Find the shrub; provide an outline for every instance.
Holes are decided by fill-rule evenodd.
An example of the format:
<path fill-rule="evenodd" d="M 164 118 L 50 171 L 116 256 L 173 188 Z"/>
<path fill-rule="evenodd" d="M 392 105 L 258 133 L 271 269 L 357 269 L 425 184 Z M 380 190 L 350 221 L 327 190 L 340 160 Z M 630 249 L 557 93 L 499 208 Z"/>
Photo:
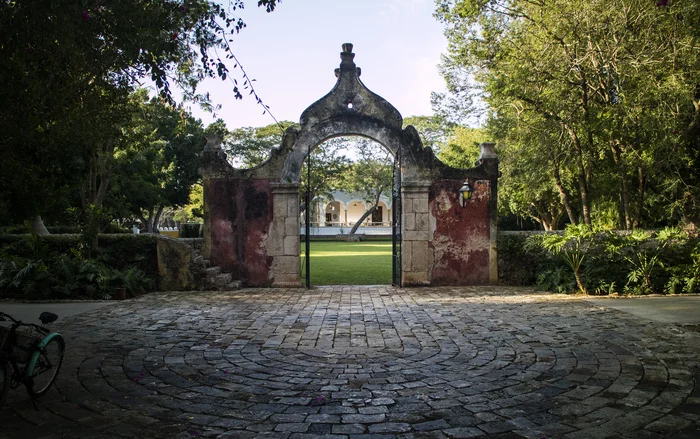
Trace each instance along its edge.
<path fill-rule="evenodd" d="M 86 258 L 75 248 L 80 241 L 79 235 L 46 236 L 42 237 L 33 234 L 24 236 L 12 235 L 0 235 L 0 296 L 34 299 L 85 299 L 110 298 L 117 287 L 124 287 L 131 295 L 154 290 L 157 273 L 157 262 L 156 258 L 157 238 L 152 236 L 130 235 L 100 235 L 100 241 L 105 247 L 93 258 Z"/>
<path fill-rule="evenodd" d="M 578 290 L 586 295 L 587 289 L 582 279 L 583 263 L 594 242 L 593 238 L 596 232 L 586 226 L 568 225 L 565 230 L 564 234 L 545 234 L 533 236 L 526 241 L 525 248 L 541 248 L 553 255 L 559 258 L 570 268 L 575 279 Z"/>
<path fill-rule="evenodd" d="M 607 294 L 622 292 L 626 294 L 674 293 L 687 293 L 700 291 L 700 249 L 697 237 L 692 237 L 677 228 L 666 228 L 657 233 L 637 230 L 632 232 L 600 231 L 589 229 L 583 226 L 569 226 L 563 234 L 545 234 L 530 236 L 525 242 L 525 249 L 544 249 L 550 257 L 538 260 L 536 264 L 538 274 L 536 283 L 538 287 L 561 292 L 579 291 L 584 293 Z M 566 268 L 568 276 L 562 271 L 562 267 Z M 571 284 L 571 279 L 575 279 L 575 286 Z"/>
<path fill-rule="evenodd" d="M 198 223 L 185 223 L 180 225 L 180 238 L 196 238 L 200 237 L 201 230 L 202 224 Z"/>

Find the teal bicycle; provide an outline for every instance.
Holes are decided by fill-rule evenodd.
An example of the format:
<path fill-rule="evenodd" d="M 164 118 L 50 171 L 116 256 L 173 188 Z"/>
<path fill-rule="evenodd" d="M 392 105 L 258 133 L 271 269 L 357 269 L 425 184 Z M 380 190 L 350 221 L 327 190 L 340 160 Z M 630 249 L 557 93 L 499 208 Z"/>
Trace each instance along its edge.
<path fill-rule="evenodd" d="M 58 316 L 52 313 L 45 312 L 40 315 L 41 325 L 25 323 L 15 319 L 6 313 L 0 312 L 0 321 L 12 321 L 9 327 L 0 326 L 0 406 L 4 405 L 10 389 L 24 384 L 30 396 L 34 399 L 44 395 L 55 381 L 61 366 L 65 349 L 65 343 L 63 337 L 56 332 L 52 332 L 43 326 L 56 320 Z"/>

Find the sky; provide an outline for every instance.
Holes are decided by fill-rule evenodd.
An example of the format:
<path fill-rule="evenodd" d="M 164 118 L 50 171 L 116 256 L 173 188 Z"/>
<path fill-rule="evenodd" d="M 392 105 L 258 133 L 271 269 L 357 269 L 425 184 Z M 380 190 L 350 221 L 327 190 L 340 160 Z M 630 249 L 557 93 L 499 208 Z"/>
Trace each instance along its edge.
<path fill-rule="evenodd" d="M 303 110 L 330 91 L 335 84 L 334 69 L 338 67 L 343 43 L 353 43 L 356 65 L 362 69 L 361 79 L 368 88 L 386 99 L 398 109 L 402 116 L 431 115 L 430 96 L 432 91 L 444 91 L 444 81 L 438 72 L 437 66 L 447 45 L 442 26 L 433 16 L 434 0 L 283 0 L 272 13 L 267 14 L 263 8 L 258 8 L 256 0 L 246 0 L 246 8 L 239 13 L 247 25 L 232 43 L 233 52 L 250 77 L 255 79 L 254 86 L 259 96 L 277 119 L 297 122 Z M 229 129 L 247 126 L 264 126 L 275 122 L 252 97 L 245 94 L 243 100 L 235 100 L 231 82 L 212 79 L 205 82 L 199 90 L 210 93 L 213 102 L 223 106 L 215 115 L 223 119 Z M 207 125 L 216 119 L 211 114 L 192 106 L 192 113 Z M 232 72 L 232 76 L 242 83 L 240 72 Z"/>

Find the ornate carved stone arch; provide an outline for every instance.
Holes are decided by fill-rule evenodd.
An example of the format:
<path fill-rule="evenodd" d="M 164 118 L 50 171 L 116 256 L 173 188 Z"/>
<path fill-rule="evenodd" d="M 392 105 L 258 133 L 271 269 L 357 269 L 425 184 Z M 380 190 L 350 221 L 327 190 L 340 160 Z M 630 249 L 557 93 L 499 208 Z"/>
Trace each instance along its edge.
<path fill-rule="evenodd" d="M 483 144 L 481 157 L 473 169 L 456 169 L 445 165 L 436 158 L 432 150 L 424 147 L 414 126 L 402 128 L 403 120 L 398 110 L 380 96 L 370 91 L 360 80 L 361 70 L 355 65 L 352 44 L 344 44 L 339 68 L 335 72 L 338 81 L 329 93 L 308 107 L 301 115 L 299 130 L 291 128 L 284 133 L 282 144 L 263 165 L 247 170 L 235 170 L 227 162 L 216 141 L 206 147 L 203 169 L 205 196 L 205 235 L 204 256 L 247 285 L 300 286 L 299 234 L 300 230 L 298 188 L 302 164 L 309 151 L 330 138 L 351 135 L 363 136 L 376 141 L 395 154 L 400 152 L 402 181 L 402 279 L 404 285 L 448 285 L 493 283 L 497 281 L 496 246 L 496 209 L 498 160 L 491 144 Z M 457 192 L 466 178 L 475 186 L 474 196 L 463 207 Z"/>

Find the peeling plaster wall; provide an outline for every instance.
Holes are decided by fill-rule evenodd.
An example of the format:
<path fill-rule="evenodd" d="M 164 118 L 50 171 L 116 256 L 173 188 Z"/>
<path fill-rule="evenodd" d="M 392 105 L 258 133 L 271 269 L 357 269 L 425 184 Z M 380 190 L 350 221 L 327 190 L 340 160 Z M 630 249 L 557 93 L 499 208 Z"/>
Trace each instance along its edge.
<path fill-rule="evenodd" d="M 467 206 L 462 208 L 457 190 L 463 185 L 463 180 L 437 180 L 431 184 L 429 195 L 431 239 L 430 245 L 433 250 L 434 261 L 431 272 L 431 285 L 481 285 L 489 283 L 490 265 L 489 251 L 490 247 L 489 204 L 490 182 L 483 180 L 475 182 L 472 199 L 467 201 Z"/>
<path fill-rule="evenodd" d="M 247 286 L 269 286 L 270 259 L 267 254 L 266 243 L 272 218 L 272 196 L 270 179 L 245 179 L 219 178 L 205 180 L 205 201 L 207 208 L 205 222 L 210 226 L 209 258 L 213 265 L 221 267 L 224 272 L 231 273 L 234 279 L 242 280 Z"/>

